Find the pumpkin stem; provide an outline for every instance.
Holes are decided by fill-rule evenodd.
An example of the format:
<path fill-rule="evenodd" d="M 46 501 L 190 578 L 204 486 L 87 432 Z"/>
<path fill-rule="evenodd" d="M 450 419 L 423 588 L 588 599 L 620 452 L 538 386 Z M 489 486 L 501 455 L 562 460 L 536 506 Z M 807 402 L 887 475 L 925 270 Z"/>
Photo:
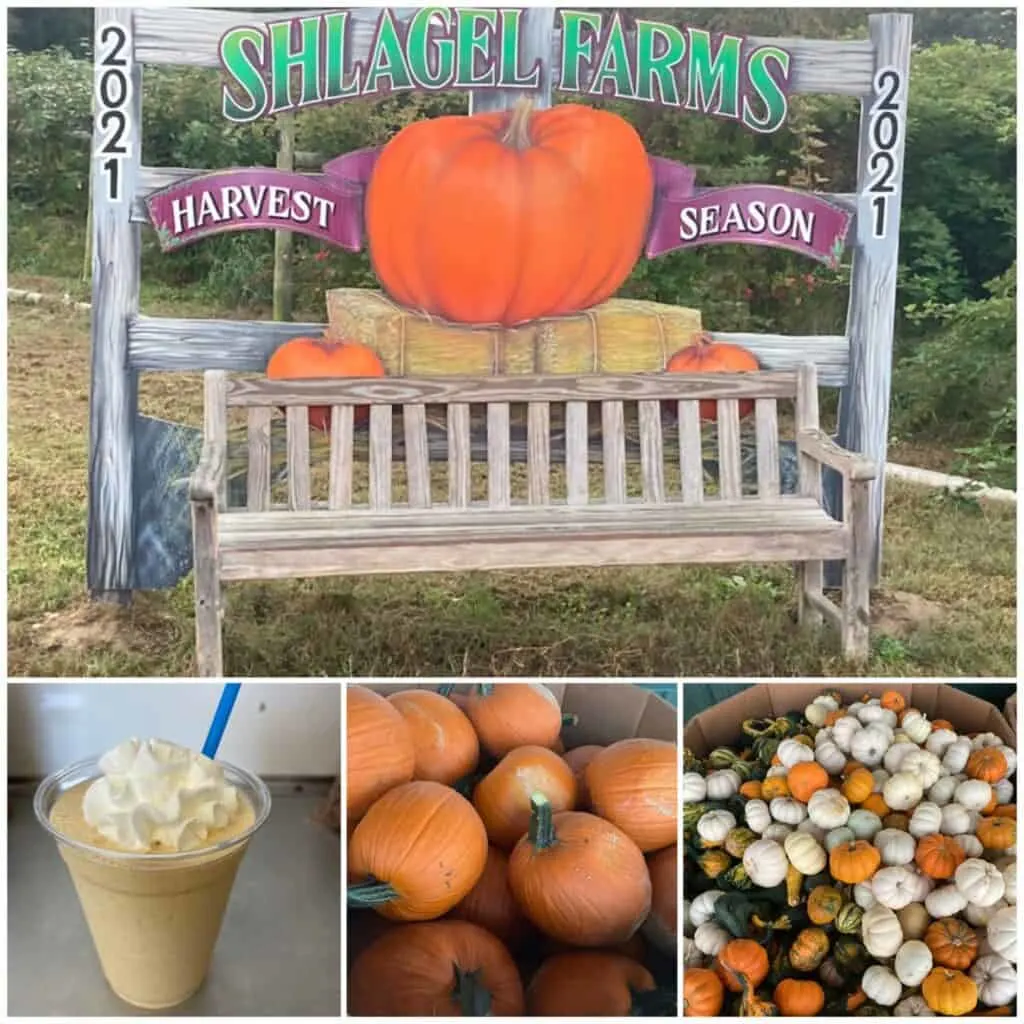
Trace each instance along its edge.
<path fill-rule="evenodd" d="M 454 968 L 455 980 L 453 996 L 459 1003 L 460 1015 L 464 1017 L 471 1016 L 478 1017 L 491 1015 L 491 1008 L 492 1002 L 491 995 L 483 983 L 483 970 L 471 971 L 464 971 L 456 964 Z"/>
<path fill-rule="evenodd" d="M 538 792 L 531 795 L 531 806 L 532 810 L 528 837 L 530 842 L 536 849 L 541 850 L 553 846 L 556 841 L 555 831 L 553 826 L 551 805 L 545 796 Z"/>
<path fill-rule="evenodd" d="M 347 905 L 354 907 L 372 907 L 393 901 L 398 897 L 398 892 L 390 883 L 380 883 L 374 880 L 364 882 L 349 886 L 347 890 Z"/>
<path fill-rule="evenodd" d="M 525 96 L 518 99 L 512 110 L 507 129 L 501 141 L 505 144 L 519 150 L 527 149 L 530 145 L 530 141 L 528 126 L 533 107 L 533 98 Z"/>

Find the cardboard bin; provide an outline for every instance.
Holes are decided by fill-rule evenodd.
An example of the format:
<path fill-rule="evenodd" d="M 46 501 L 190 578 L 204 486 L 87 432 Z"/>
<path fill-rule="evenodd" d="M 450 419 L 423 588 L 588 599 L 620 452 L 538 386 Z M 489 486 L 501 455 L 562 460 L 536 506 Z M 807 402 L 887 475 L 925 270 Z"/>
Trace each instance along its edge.
<path fill-rule="evenodd" d="M 1007 700 L 1005 707 L 1005 716 L 1015 736 L 1018 730 L 1017 703 L 1016 693 Z"/>
<path fill-rule="evenodd" d="M 562 728 L 562 738 L 568 750 L 586 744 L 607 744 L 626 738 L 641 737 L 678 742 L 679 711 L 657 695 L 634 684 L 622 683 L 551 683 L 544 684 L 558 699 L 564 711 L 578 715 L 578 724 Z M 348 910 L 347 914 L 346 943 L 348 967 L 375 938 L 394 925 L 371 910 Z M 674 959 L 659 952 L 649 945 L 646 965 L 661 985 L 675 977 L 676 964 Z M 383 695 L 414 688 L 437 689 L 436 684 L 402 682 L 370 685 L 370 689 Z M 518 958 L 525 987 L 531 971 L 537 964 L 535 956 L 540 951 L 528 949 Z M 454 687 L 455 692 L 467 692 L 472 684 L 460 684 Z"/>

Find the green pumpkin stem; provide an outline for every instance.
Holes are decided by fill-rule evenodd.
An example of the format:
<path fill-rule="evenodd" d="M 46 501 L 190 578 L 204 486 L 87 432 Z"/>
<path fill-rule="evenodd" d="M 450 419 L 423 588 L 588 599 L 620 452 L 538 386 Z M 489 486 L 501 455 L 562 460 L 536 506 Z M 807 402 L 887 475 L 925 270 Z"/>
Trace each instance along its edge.
<path fill-rule="evenodd" d="M 455 978 L 453 998 L 458 1001 L 461 1017 L 478 1017 L 491 1015 L 492 998 L 490 993 L 484 985 L 482 970 L 472 971 L 464 971 L 456 964 L 454 968 Z"/>
<path fill-rule="evenodd" d="M 530 844 L 540 851 L 554 845 L 557 839 L 553 824 L 551 805 L 545 796 L 538 792 L 531 795 L 531 817 L 528 836 Z"/>
<path fill-rule="evenodd" d="M 502 138 L 502 142 L 517 150 L 526 150 L 530 145 L 529 122 L 533 107 L 533 100 L 528 97 L 521 97 L 512 109 L 507 129 Z"/>
<path fill-rule="evenodd" d="M 349 886 L 347 890 L 347 905 L 353 907 L 372 907 L 384 904 L 395 900 L 399 894 L 390 883 L 381 883 L 372 879 L 368 881 Z"/>

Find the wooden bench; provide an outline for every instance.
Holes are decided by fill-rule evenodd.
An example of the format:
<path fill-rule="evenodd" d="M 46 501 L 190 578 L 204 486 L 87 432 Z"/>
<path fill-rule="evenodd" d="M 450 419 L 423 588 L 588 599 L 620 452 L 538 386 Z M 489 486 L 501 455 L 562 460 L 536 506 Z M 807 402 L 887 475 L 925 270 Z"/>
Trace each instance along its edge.
<path fill-rule="evenodd" d="M 225 582 L 352 574 L 697 563 L 796 562 L 801 622 L 820 624 L 824 617 L 839 629 L 844 655 L 861 660 L 868 652 L 869 576 L 868 482 L 877 474 L 872 462 L 837 447 L 819 427 L 816 369 L 809 365 L 795 371 L 724 375 L 666 374 L 275 382 L 229 377 L 221 370 L 205 374 L 205 442 L 199 466 L 189 483 L 193 525 L 198 672 L 202 676 L 222 676 L 222 586 Z M 323 502 L 311 499 L 309 406 L 331 406 L 329 477 Z M 228 415 L 235 408 L 247 414 L 246 499 L 242 508 L 228 506 Z M 798 493 L 782 494 L 779 476 L 779 402 L 793 402 L 799 469 Z M 432 483 L 427 410 L 439 407 L 447 427 L 447 491 L 439 502 Z M 699 402 L 718 401 L 718 493 L 705 487 Z M 272 502 L 271 423 L 275 408 L 286 409 L 287 502 Z M 526 405 L 527 452 L 524 495 L 514 498 L 509 410 Z M 741 461 L 740 401 L 753 402 L 756 453 L 756 493 L 745 494 Z M 471 407 L 486 408 L 486 498 L 474 498 Z M 833 519 L 823 506 L 821 467 L 831 466 L 846 477 L 844 518 Z M 368 405 L 368 494 L 360 504 L 352 482 L 361 420 Z M 846 564 L 841 607 L 823 594 L 823 561 L 835 559 Z M 626 421 L 636 403 L 640 481 L 628 486 Z M 600 422 L 600 459 L 604 474 L 591 473 L 590 413 Z M 394 483 L 395 440 L 404 441 L 405 485 L 399 502 Z M 564 467 L 552 458 L 552 423 L 564 424 Z M 678 461 L 666 469 L 667 433 L 678 433 Z"/>

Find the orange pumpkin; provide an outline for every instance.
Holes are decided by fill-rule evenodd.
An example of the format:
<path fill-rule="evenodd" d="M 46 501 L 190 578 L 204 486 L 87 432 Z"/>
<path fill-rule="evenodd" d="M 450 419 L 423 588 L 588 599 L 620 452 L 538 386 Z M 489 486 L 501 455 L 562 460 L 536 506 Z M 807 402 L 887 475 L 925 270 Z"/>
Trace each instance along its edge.
<path fill-rule="evenodd" d="M 436 782 L 418 781 L 393 788 L 374 803 L 353 832 L 348 853 L 348 876 L 355 886 L 349 889 L 349 905 L 373 906 L 383 916 L 400 921 L 422 921 L 440 917 L 462 900 L 478 882 L 486 864 L 488 845 L 485 827 L 470 803 L 457 792 Z"/>
<path fill-rule="evenodd" d="M 840 708 L 827 712 L 824 723 L 826 727 L 835 725 L 841 718 L 846 717 L 846 712 L 844 708 Z"/>
<path fill-rule="evenodd" d="M 392 694 L 387 699 L 400 712 L 410 728 L 416 759 L 414 778 L 436 781 L 450 785 L 474 771 L 479 759 L 479 742 L 472 724 L 464 713 L 448 699 L 430 690 L 422 689 L 411 689 Z"/>
<path fill-rule="evenodd" d="M 554 812 L 574 810 L 576 797 L 576 783 L 572 770 L 562 757 L 545 748 L 537 746 L 522 746 L 508 753 L 499 763 L 476 787 L 473 794 L 473 804 L 485 826 L 489 841 L 503 850 L 510 850 L 528 830 L 531 816 L 531 795 L 540 792 L 547 798 Z"/>
<path fill-rule="evenodd" d="M 628 957 L 639 963 L 644 963 L 648 955 L 648 948 L 640 932 L 636 932 L 629 940 L 601 948 L 601 952 L 610 953 Z M 539 948 L 542 957 L 546 958 L 558 954 L 578 951 L 579 947 L 542 935 Z"/>
<path fill-rule="evenodd" d="M 677 945 L 678 908 L 677 887 L 677 846 L 673 845 L 648 856 L 647 860 L 652 886 L 652 904 L 650 913 L 643 926 L 643 932 L 653 944 L 666 953 L 674 953 Z"/>
<path fill-rule="evenodd" d="M 786 775 L 791 794 L 798 800 L 806 804 L 815 792 L 828 786 L 829 782 L 829 775 L 822 766 L 815 761 L 806 761 L 795 764 Z"/>
<path fill-rule="evenodd" d="M 627 940 L 639 929 L 651 909 L 652 884 L 643 855 L 634 842 L 616 826 L 592 814 L 577 812 L 553 813 L 545 797 L 535 793 L 529 833 L 518 841 L 509 861 L 509 883 L 515 897 L 526 916 L 547 935 L 576 946 L 606 947 Z"/>
<path fill-rule="evenodd" d="M 500 759 L 516 747 L 534 745 L 550 749 L 558 737 L 562 727 L 562 713 L 558 701 L 547 687 L 538 683 L 498 683 L 475 684 L 466 701 L 465 711 L 476 729 L 482 746 L 494 757 Z"/>
<path fill-rule="evenodd" d="M 492 845 L 488 850 L 486 862 L 482 875 L 472 889 L 450 912 L 450 918 L 469 921 L 482 927 L 500 939 L 510 948 L 517 948 L 531 932 L 530 926 L 515 900 L 508 882 L 508 855 Z"/>
<path fill-rule="evenodd" d="M 1016 821 L 1012 818 L 1003 816 L 982 818 L 976 829 L 976 834 L 985 849 L 1001 851 L 1008 849 L 1016 843 Z"/>
<path fill-rule="evenodd" d="M 915 862 L 926 875 L 934 879 L 946 879 L 951 878 L 966 856 L 963 848 L 954 838 L 937 834 L 922 837 L 918 842 L 915 853 Z"/>
<path fill-rule="evenodd" d="M 642 738 L 632 738 L 613 743 L 595 756 L 586 769 L 586 779 L 592 806 L 596 814 L 618 826 L 646 853 L 671 845 L 677 841 L 678 775 L 678 756 L 676 744 L 665 741 Z"/>
<path fill-rule="evenodd" d="M 573 951 L 555 955 L 545 960 L 530 982 L 526 996 L 526 1011 L 529 1016 L 552 1017 L 600 1016 L 627 1017 L 633 1015 L 635 994 L 655 989 L 654 978 L 642 964 L 626 956 L 600 951 Z M 714 1001 L 714 991 L 709 980 L 702 980 L 700 975 L 696 984 L 691 983 L 686 992 L 699 1001 L 702 997 L 710 1006 Z M 718 1006 L 720 1010 L 723 993 L 719 982 L 718 991 Z M 710 970 L 704 974 L 718 980 Z"/>
<path fill-rule="evenodd" d="M 978 955 L 978 939 L 976 934 L 966 922 L 954 917 L 946 917 L 932 923 L 926 931 L 923 940 L 932 953 L 935 964 L 948 968 L 961 969 L 968 969 Z"/>
<path fill-rule="evenodd" d="M 787 797 L 791 795 L 788 783 L 784 776 L 773 776 L 765 779 L 762 783 L 762 799 L 769 801 L 778 797 Z"/>
<path fill-rule="evenodd" d="M 1015 804 L 1007 804 L 1005 805 L 998 805 L 992 813 L 997 817 L 1007 817 L 1016 820 L 1017 814 L 1017 808 Z"/>
<path fill-rule="evenodd" d="M 881 706 L 898 714 L 906 708 L 906 701 L 903 695 L 898 691 L 890 690 L 884 692 L 881 698 Z"/>
<path fill-rule="evenodd" d="M 385 367 L 375 352 L 367 346 L 353 341 L 337 342 L 314 338 L 298 337 L 285 342 L 274 351 L 267 363 L 266 374 L 269 380 L 291 380 L 337 378 L 377 378 L 386 376 Z M 330 408 L 315 406 L 309 408 L 309 423 L 312 428 L 323 431 L 330 430 Z M 368 416 L 367 407 L 361 406 L 355 409 L 356 422 L 364 422 Z"/>
<path fill-rule="evenodd" d="M 769 962 L 766 950 L 758 943 L 749 939 L 733 939 L 726 943 L 715 958 L 714 969 L 728 989 L 733 992 L 740 992 L 746 987 L 753 991 L 768 977 Z"/>
<path fill-rule="evenodd" d="M 724 990 L 721 980 L 712 970 L 701 968 L 686 968 L 684 972 L 683 1016 L 714 1017 L 720 1014 L 724 999 Z"/>
<path fill-rule="evenodd" d="M 817 982 L 792 979 L 784 979 L 778 983 L 774 991 L 774 1000 L 782 1016 L 808 1017 L 818 1015 L 824 1007 L 825 999 L 824 990 Z"/>
<path fill-rule="evenodd" d="M 879 867 L 881 860 L 880 851 L 863 839 L 839 844 L 833 847 L 829 855 L 829 869 L 831 874 L 837 881 L 852 885 L 866 880 L 872 876 Z"/>
<path fill-rule="evenodd" d="M 577 787 L 577 808 L 584 810 L 589 809 L 590 803 L 589 789 L 587 788 L 585 775 L 587 766 L 600 751 L 604 749 L 603 746 L 590 744 L 578 747 L 564 753 L 563 758 L 573 771 Z"/>
<path fill-rule="evenodd" d="M 1000 750 L 992 747 L 977 749 L 971 753 L 966 764 L 966 773 L 970 778 L 977 779 L 993 784 L 1005 778 L 1008 772 L 1008 764 L 1006 758 Z"/>
<path fill-rule="evenodd" d="M 932 722 L 932 732 L 942 729 L 950 731 L 955 731 L 952 723 L 944 719 L 937 719 Z"/>
<path fill-rule="evenodd" d="M 373 802 L 390 789 L 413 779 L 416 765 L 416 754 L 409 725 L 398 710 L 385 698 L 363 686 L 347 685 L 346 690 L 347 719 L 346 732 L 346 811 L 349 822 L 359 821 Z"/>
<path fill-rule="evenodd" d="M 762 783 L 757 780 L 751 780 L 742 784 L 739 790 L 740 794 L 750 800 L 757 799 L 761 799 L 762 795 Z"/>
<path fill-rule="evenodd" d="M 442 921 L 407 925 L 389 930 L 356 958 L 348 982 L 348 1013 L 354 1016 L 405 1016 L 427 1018 L 442 1016 L 521 1016 L 524 1012 L 524 995 L 518 969 L 501 941 L 479 926 L 463 921 Z"/>
<path fill-rule="evenodd" d="M 680 373 L 737 373 L 758 371 L 760 367 L 758 360 L 752 353 L 738 345 L 714 342 L 708 334 L 702 334 L 697 343 L 677 351 L 668 361 L 665 371 Z M 702 400 L 699 405 L 701 419 L 709 423 L 717 420 L 717 403 L 713 400 Z M 740 418 L 748 416 L 754 411 L 754 400 L 743 399 L 738 404 Z"/>
<path fill-rule="evenodd" d="M 872 793 L 862 802 L 861 807 L 866 810 L 873 812 L 881 818 L 885 817 L 891 810 L 885 801 L 881 793 Z"/>
<path fill-rule="evenodd" d="M 863 764 L 855 760 L 848 760 L 844 766 L 841 773 L 842 778 L 847 778 L 856 771 L 861 769 L 866 770 Z"/>
<path fill-rule="evenodd" d="M 976 1008 L 978 999 L 977 985 L 970 977 L 958 970 L 937 967 L 932 969 L 921 985 L 922 994 L 928 1006 L 939 1014 L 947 1016 L 960 1016 L 970 1013 Z"/>
<path fill-rule="evenodd" d="M 843 783 L 841 791 L 851 804 L 861 804 L 871 796 L 874 788 L 874 779 L 871 773 L 866 769 L 861 768 L 856 770 L 849 775 Z"/>
<path fill-rule="evenodd" d="M 640 136 L 628 122 L 613 113 L 570 103 L 536 111 L 526 98 L 511 111 L 430 118 L 408 124 L 387 143 L 378 157 L 366 193 L 365 220 L 371 264 L 384 288 L 400 305 L 457 323 L 510 326 L 542 318 L 563 316 L 589 308 L 610 298 L 627 279 L 641 253 L 654 198 L 653 173 Z"/>

